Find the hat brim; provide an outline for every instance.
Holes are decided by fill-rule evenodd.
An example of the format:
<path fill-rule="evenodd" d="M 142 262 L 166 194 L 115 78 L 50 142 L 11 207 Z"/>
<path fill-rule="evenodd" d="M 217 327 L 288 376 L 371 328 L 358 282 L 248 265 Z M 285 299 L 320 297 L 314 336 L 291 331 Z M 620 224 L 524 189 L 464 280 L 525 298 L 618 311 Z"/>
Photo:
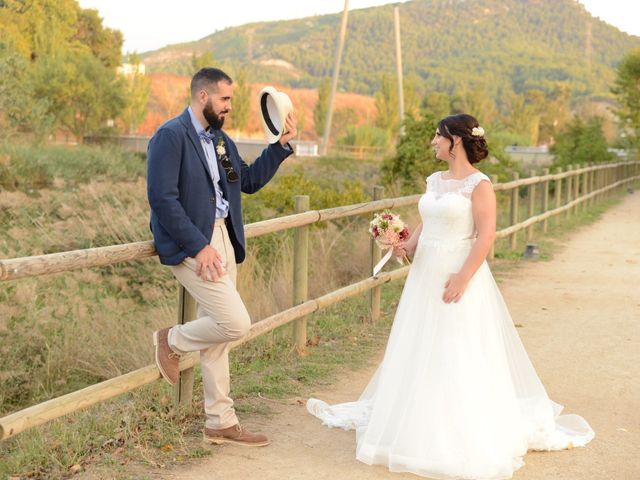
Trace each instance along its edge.
<path fill-rule="evenodd" d="M 271 145 L 279 141 L 284 131 L 286 118 L 293 108 L 292 102 L 286 93 L 277 91 L 274 87 L 268 86 L 261 90 L 259 97 L 259 108 L 261 121 L 268 141 Z"/>

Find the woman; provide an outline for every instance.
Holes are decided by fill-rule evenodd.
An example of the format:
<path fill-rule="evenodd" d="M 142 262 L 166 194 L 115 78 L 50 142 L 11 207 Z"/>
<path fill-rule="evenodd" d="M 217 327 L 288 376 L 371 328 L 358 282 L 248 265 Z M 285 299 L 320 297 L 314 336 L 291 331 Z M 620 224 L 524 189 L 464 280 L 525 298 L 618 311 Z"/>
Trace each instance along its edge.
<path fill-rule="evenodd" d="M 405 471 L 432 478 L 507 479 L 524 464 L 522 457 L 529 450 L 557 450 L 585 445 L 595 436 L 587 422 L 577 415 L 558 416 L 562 408 L 549 399 L 526 353 L 485 260 L 495 236 L 496 214 L 495 194 L 488 178 L 473 166 L 489 154 L 483 132 L 474 116 L 459 114 L 441 119 L 432 143 L 437 158 L 448 163 L 448 171 L 434 173 L 427 178 L 427 191 L 418 202 L 422 223 L 406 243 L 395 248 L 396 256 L 409 255 L 414 258 L 397 311 L 383 361 L 359 400 L 355 402 L 330 406 L 320 400 L 310 398 L 306 407 L 326 424 L 357 431 L 357 459 L 368 464 L 386 465 L 391 471 Z"/>

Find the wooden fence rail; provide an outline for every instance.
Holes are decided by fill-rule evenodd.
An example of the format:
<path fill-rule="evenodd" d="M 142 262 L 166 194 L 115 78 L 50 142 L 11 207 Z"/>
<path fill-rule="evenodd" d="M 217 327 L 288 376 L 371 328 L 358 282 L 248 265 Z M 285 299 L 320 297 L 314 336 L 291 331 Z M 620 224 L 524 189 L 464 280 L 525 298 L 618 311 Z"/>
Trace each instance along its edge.
<path fill-rule="evenodd" d="M 516 175 L 513 181 L 493 184 L 496 191 L 511 191 L 511 226 L 497 231 L 497 238 L 511 237 L 511 247 L 516 248 L 516 233 L 563 212 L 569 214 L 581 204 L 586 206 L 604 198 L 615 189 L 640 179 L 640 161 L 610 163 L 520 179 Z M 0 419 L 0 440 L 6 439 L 27 429 L 116 396 L 159 379 L 160 375 L 155 365 L 149 365 L 137 370 L 10 414 Z M 142 259 L 156 255 L 152 241 L 135 243 L 14 259 L 0 260 L 0 282 Z M 402 278 L 408 273 L 408 266 L 368 278 L 311 300 L 306 300 L 306 287 L 294 291 L 294 306 L 253 324 L 247 336 L 233 343 L 234 348 L 274 329 L 294 321 L 300 321 L 310 314 L 324 309 L 344 299 L 367 292 L 379 292 L 379 287 L 385 283 Z M 300 213 L 250 224 L 245 227 L 246 238 L 250 238 L 293 228 L 297 230 L 314 223 L 376 212 L 380 210 L 415 205 L 422 195 L 378 200 L 383 191 L 378 188 L 374 193 L 375 201 L 321 210 L 303 211 L 308 208 L 308 197 L 298 199 L 295 206 Z M 192 370 L 199 360 L 196 354 L 184 355 L 180 362 L 181 380 L 176 389 L 176 399 L 181 403 L 190 403 L 193 384 Z M 542 183 L 542 213 L 534 216 L 535 199 L 529 198 L 527 219 L 518 223 L 518 200 L 520 187 L 533 186 Z M 309 261 L 303 251 L 308 241 L 303 230 L 296 233 L 296 249 L 294 267 L 299 272 L 294 276 L 298 283 L 305 283 L 306 267 L 299 263 Z M 195 302 L 181 289 L 179 307 L 179 321 L 186 321 L 195 315 Z M 303 349 L 306 342 L 306 326 L 299 322 L 295 332 L 295 345 L 298 350 Z M 371 294 L 370 299 L 372 320 L 379 315 L 380 294 Z M 549 182 L 555 182 L 555 208 L 547 211 Z M 567 181 L 566 191 L 567 201 L 562 206 L 563 180 Z M 372 249 L 372 265 L 379 256 L 379 251 Z M 578 196 L 578 181 L 582 186 Z"/>

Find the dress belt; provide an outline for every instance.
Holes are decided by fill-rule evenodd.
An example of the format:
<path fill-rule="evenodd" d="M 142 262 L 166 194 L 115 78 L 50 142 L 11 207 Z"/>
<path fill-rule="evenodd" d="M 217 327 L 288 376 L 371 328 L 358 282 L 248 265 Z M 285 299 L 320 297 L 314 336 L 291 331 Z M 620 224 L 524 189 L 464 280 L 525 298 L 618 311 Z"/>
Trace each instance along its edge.
<path fill-rule="evenodd" d="M 220 226 L 224 226 L 226 218 L 216 218 L 215 223 L 211 226 L 214 228 Z"/>

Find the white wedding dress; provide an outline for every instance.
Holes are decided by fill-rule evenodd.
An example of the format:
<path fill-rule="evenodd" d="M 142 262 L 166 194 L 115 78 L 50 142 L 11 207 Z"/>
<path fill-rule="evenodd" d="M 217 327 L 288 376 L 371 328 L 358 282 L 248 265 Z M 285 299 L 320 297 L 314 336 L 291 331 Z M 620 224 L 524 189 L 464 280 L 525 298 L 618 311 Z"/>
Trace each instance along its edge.
<path fill-rule="evenodd" d="M 476 271 L 459 303 L 444 304 L 442 297 L 446 280 L 463 265 L 474 242 L 475 231 L 470 198 L 474 188 L 489 177 L 478 172 L 462 180 L 444 179 L 439 171 L 427 178 L 427 191 L 418 202 L 423 228 L 396 314 L 383 361 L 358 401 L 331 406 L 318 399 L 308 399 L 307 409 L 329 426 L 356 430 L 357 443 L 356 458 L 364 463 L 386 465 L 390 471 L 409 472 L 434 479 L 507 479 L 524 464 L 522 457 L 529 450 L 557 450 L 586 445 L 595 435 L 584 418 L 575 415 L 559 415 L 562 407 L 550 400 L 528 357 L 486 261 Z"/>

